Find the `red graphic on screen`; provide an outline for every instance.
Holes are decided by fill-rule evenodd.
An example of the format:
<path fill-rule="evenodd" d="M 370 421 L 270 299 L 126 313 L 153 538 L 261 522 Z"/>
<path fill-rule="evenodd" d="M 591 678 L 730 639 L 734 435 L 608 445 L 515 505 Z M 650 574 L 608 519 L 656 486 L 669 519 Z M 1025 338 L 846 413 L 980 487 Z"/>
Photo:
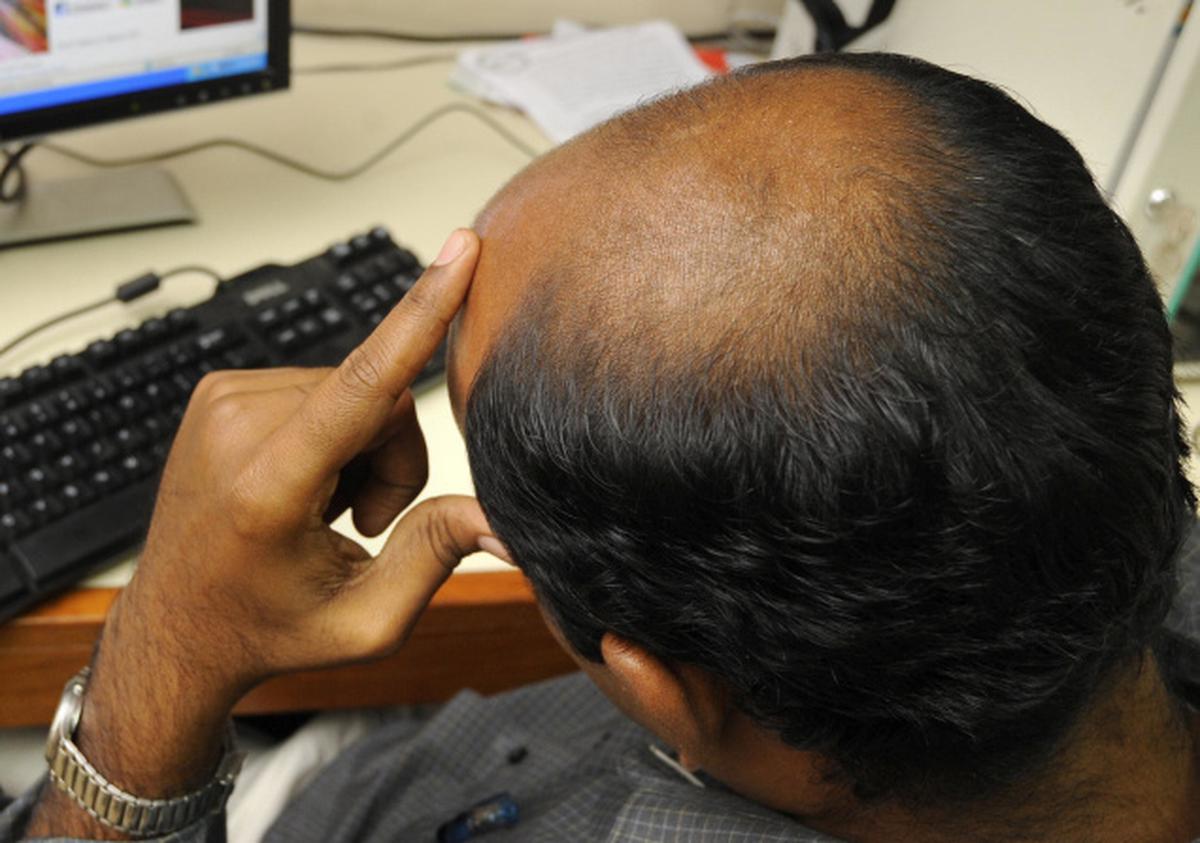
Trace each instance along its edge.
<path fill-rule="evenodd" d="M 253 0 L 181 0 L 180 23 L 182 29 L 188 29 L 218 25 L 253 19 Z"/>
<path fill-rule="evenodd" d="M 0 0 L 0 61 L 36 53 L 47 52 L 48 46 L 45 0 Z"/>

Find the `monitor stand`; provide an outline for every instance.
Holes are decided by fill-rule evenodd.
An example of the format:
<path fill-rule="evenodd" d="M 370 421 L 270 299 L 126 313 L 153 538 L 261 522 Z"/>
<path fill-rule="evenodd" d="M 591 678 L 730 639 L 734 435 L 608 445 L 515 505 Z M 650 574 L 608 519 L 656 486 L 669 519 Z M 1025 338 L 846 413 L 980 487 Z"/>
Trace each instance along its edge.
<path fill-rule="evenodd" d="M 195 222 L 196 215 L 173 177 L 165 170 L 142 167 L 116 170 L 83 177 L 51 181 L 31 180 L 22 198 L 11 204 L 0 204 L 0 249 L 24 244 L 179 223 Z"/>

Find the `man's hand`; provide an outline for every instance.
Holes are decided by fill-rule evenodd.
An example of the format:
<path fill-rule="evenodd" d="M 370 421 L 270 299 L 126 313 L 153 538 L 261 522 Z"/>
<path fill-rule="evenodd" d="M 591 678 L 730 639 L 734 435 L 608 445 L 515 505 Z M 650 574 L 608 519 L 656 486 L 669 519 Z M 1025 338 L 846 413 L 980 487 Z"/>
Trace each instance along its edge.
<path fill-rule="evenodd" d="M 135 576 L 119 598 L 106 624 L 78 734 L 81 749 L 112 782 L 140 796 L 161 797 L 201 786 L 217 762 L 220 730 L 236 700 L 256 683 L 273 674 L 376 657 L 397 648 L 461 557 L 475 550 L 490 528 L 474 498 L 453 496 L 428 500 L 401 518 L 378 557 L 329 528 L 329 521 L 348 506 L 363 533 L 380 534 L 412 501 L 426 481 L 426 453 L 409 386 L 442 340 L 469 287 L 480 245 L 472 232 L 454 233 L 432 266 L 369 338 L 336 369 L 231 372 L 208 375 L 195 390 L 167 461 L 146 546 Z M 47 789 L 31 832 L 100 831 L 86 815 Z"/>
<path fill-rule="evenodd" d="M 489 528 L 475 500 L 463 497 L 436 498 L 413 510 L 397 526 L 378 559 L 327 526 L 332 517 L 349 504 L 357 526 L 369 536 L 382 532 L 424 486 L 427 472 L 425 448 L 408 387 L 434 351 L 466 294 L 478 241 L 464 231 L 460 260 L 431 268 L 374 333 L 333 371 L 275 370 L 210 374 L 196 389 L 168 460 L 150 533 L 133 595 L 165 625 L 204 630 L 213 650 L 194 654 L 214 675 L 243 686 L 275 673 L 379 656 L 394 648 L 461 557 L 474 550 Z"/>

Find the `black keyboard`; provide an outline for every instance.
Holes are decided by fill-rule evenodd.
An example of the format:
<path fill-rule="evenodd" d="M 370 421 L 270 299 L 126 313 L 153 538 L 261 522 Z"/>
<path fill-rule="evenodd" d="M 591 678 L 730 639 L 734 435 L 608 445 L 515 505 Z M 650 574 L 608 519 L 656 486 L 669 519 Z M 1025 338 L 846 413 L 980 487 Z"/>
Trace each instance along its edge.
<path fill-rule="evenodd" d="M 71 585 L 99 567 L 124 557 L 144 539 L 163 462 L 192 390 L 204 374 L 216 370 L 288 365 L 321 366 L 336 364 L 363 339 L 415 282 L 422 269 L 414 255 L 394 243 L 386 230 L 378 228 L 292 266 L 264 265 L 222 283 L 210 299 L 193 307 L 177 309 L 87 346 L 83 351 L 31 367 L 15 377 L 0 378 L 0 623 L 32 604 Z M 416 382 L 422 386 L 443 373 L 445 356 L 441 349 Z"/>

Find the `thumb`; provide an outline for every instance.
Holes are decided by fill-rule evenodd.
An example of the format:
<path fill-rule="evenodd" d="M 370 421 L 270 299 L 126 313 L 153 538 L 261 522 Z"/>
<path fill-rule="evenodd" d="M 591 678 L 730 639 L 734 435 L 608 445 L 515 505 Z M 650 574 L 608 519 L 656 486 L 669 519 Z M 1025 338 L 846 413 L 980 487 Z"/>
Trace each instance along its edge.
<path fill-rule="evenodd" d="M 397 523 L 381 552 L 371 565 L 369 574 L 340 596 L 339 614 L 356 620 L 361 655 L 380 655 L 390 652 L 404 640 L 433 596 L 450 575 L 463 557 L 478 550 L 480 539 L 492 536 L 483 511 L 474 497 L 452 495 L 428 499 L 415 507 Z"/>

